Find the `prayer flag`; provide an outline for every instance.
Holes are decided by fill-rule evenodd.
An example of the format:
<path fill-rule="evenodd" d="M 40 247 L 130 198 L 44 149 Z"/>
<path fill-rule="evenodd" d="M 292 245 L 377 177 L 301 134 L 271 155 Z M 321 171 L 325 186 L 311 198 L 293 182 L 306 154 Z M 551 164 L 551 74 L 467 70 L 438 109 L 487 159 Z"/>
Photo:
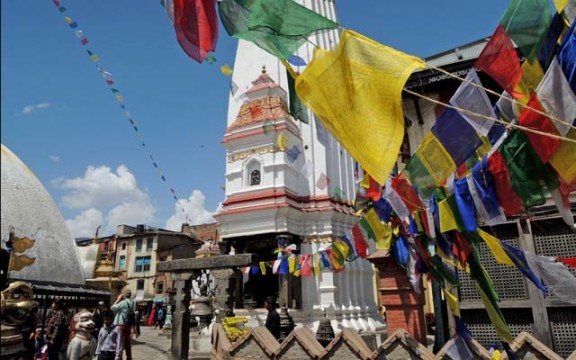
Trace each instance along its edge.
<path fill-rule="evenodd" d="M 538 53 L 546 36 L 552 16 L 551 10 L 548 0 L 512 0 L 510 4 L 500 20 L 500 24 L 505 28 L 507 34 L 521 50 L 525 57 L 531 61 L 537 60 Z"/>
<path fill-rule="evenodd" d="M 387 181 L 384 191 L 383 198 L 386 199 L 398 217 L 403 221 L 410 216 L 410 211 L 406 205 L 403 200 L 397 192 L 392 185 L 392 180 L 390 177 Z"/>
<path fill-rule="evenodd" d="M 266 275 L 266 267 L 265 262 L 259 262 L 259 265 L 260 271 L 262 275 Z"/>
<path fill-rule="evenodd" d="M 425 63 L 421 60 L 385 46 L 350 30 L 344 30 L 337 49 L 333 51 L 315 48 L 313 60 L 296 80 L 297 93 L 301 99 L 312 111 L 328 130 L 342 145 L 377 182 L 383 184 L 394 166 L 404 135 L 404 119 L 402 114 L 401 91 L 407 79 L 415 69 L 424 69 Z M 375 57 L 380 61 L 374 62 Z"/>
<path fill-rule="evenodd" d="M 282 151 L 286 151 L 287 147 L 287 143 L 288 141 L 284 133 L 285 132 L 280 132 L 278 136 L 276 146 Z"/>
<path fill-rule="evenodd" d="M 471 112 L 495 119 L 496 115 L 485 90 L 482 88 L 482 84 L 475 70 L 471 69 L 468 73 L 465 79 L 458 88 L 450 100 L 451 105 L 467 110 Z M 472 127 L 482 135 L 486 136 L 493 125 L 495 121 L 486 118 L 461 111 L 460 114 Z M 456 118 L 450 123 L 443 126 L 447 129 L 449 125 L 463 127 L 459 122 L 462 118 Z M 461 134 L 455 128 L 451 135 L 459 134 L 454 138 L 459 139 Z M 466 140 L 462 139 L 461 145 L 466 145 Z M 453 116 L 447 117 L 452 121 Z M 447 108 L 444 112 L 452 109 Z M 435 123 L 438 124 L 440 117 Z M 442 113 L 441 118 L 445 115 Z"/>
<path fill-rule="evenodd" d="M 416 152 L 420 161 L 432 178 L 433 182 L 426 185 L 441 185 L 457 168 L 456 164 L 451 156 L 433 132 L 429 131 L 425 136 L 421 143 L 416 150 Z"/>
<path fill-rule="evenodd" d="M 315 185 L 321 190 L 327 189 L 326 188 L 330 180 L 324 173 L 321 173 Z"/>
<path fill-rule="evenodd" d="M 289 59 L 305 42 L 309 35 L 319 30 L 337 28 L 338 24 L 291 0 L 277 0 L 273 1 L 263 0 L 246 1 L 242 0 L 224 0 L 218 2 L 218 9 L 223 26 L 229 35 L 252 42 L 264 50 L 281 59 Z"/>
<path fill-rule="evenodd" d="M 197 62 L 202 63 L 211 51 L 215 51 L 218 37 L 218 19 L 216 11 L 216 0 L 173 0 L 174 14 L 174 26 L 178 42 L 186 54 Z"/>
<path fill-rule="evenodd" d="M 576 35 L 575 31 L 576 22 L 574 22 L 569 30 L 557 55 L 557 59 L 568 82 L 573 92 L 576 93 Z"/>
<path fill-rule="evenodd" d="M 452 230 L 458 230 L 458 224 L 456 220 L 455 216 L 448 200 L 449 199 L 445 199 L 438 202 L 439 215 L 440 223 L 440 233 L 444 233 L 448 232 Z"/>
<path fill-rule="evenodd" d="M 397 176 L 391 178 L 390 184 L 395 191 L 402 200 L 405 205 L 410 213 L 412 213 L 422 207 L 422 204 L 420 198 L 410 183 L 408 179 L 404 173 L 401 173 Z"/>
<path fill-rule="evenodd" d="M 564 183 L 571 184 L 576 178 L 576 142 L 561 141 L 557 151 L 553 154 L 549 160 L 549 162 L 556 171 Z M 572 129 L 566 135 L 568 139 L 576 140 L 576 130 Z"/>
<path fill-rule="evenodd" d="M 554 55 L 556 55 L 559 49 L 559 40 L 562 33 L 565 30 L 564 25 L 564 21 L 562 16 L 559 11 L 553 15 L 548 31 L 538 54 L 538 61 L 535 63 L 540 63 L 545 69 L 548 68 L 550 61 Z"/>
<path fill-rule="evenodd" d="M 486 244 L 488 248 L 498 263 L 510 266 L 514 266 L 514 263 L 503 249 L 499 239 L 487 233 L 480 228 L 477 229 L 477 233 L 480 237 Z"/>
<path fill-rule="evenodd" d="M 392 236 L 392 231 L 391 226 L 387 226 L 386 224 L 382 223 L 377 214 L 374 208 L 370 208 L 367 212 L 364 218 L 372 230 L 375 236 L 374 241 L 376 242 L 377 248 L 382 249 L 389 249 L 390 247 Z"/>
<path fill-rule="evenodd" d="M 80 41 L 82 45 L 86 45 L 88 43 L 88 39 L 85 37 L 84 37 L 80 39 Z"/>
<path fill-rule="evenodd" d="M 451 311 L 454 316 L 460 317 L 460 310 L 459 306 L 458 297 L 446 289 L 444 287 L 442 290 L 447 304 Z"/>
<path fill-rule="evenodd" d="M 510 175 L 511 184 L 514 191 L 520 198 L 525 207 L 529 208 L 536 205 L 540 205 L 546 203 L 546 194 L 540 182 L 543 179 L 551 191 L 559 186 L 556 178 L 549 168 L 545 167 L 536 154 L 523 133 L 519 131 L 513 131 L 506 139 L 500 148 L 500 152 L 504 159 Z"/>
<path fill-rule="evenodd" d="M 295 66 L 306 66 L 307 64 L 304 59 L 296 55 L 291 55 L 287 60 L 289 63 Z"/>
<path fill-rule="evenodd" d="M 472 194 L 468 186 L 467 178 L 456 179 L 454 185 L 454 194 L 458 210 L 463 221 L 466 231 L 475 231 L 477 227 L 476 212 L 473 197 L 472 199 Z"/>
<path fill-rule="evenodd" d="M 328 132 L 326 129 L 319 120 L 315 117 L 314 116 L 316 131 L 316 137 L 319 143 L 323 145 L 325 146 L 323 147 L 328 147 L 329 141 Z"/>
<path fill-rule="evenodd" d="M 372 200 L 373 201 L 378 201 L 382 196 L 382 186 L 372 178 L 369 174 L 364 172 L 364 176 L 360 184 L 360 186 L 361 186 L 366 189 L 366 196 Z"/>
<path fill-rule="evenodd" d="M 70 27 L 74 29 L 75 28 L 79 25 L 76 24 L 78 23 L 74 21 L 75 22 L 71 22 L 69 25 Z"/>
<path fill-rule="evenodd" d="M 537 89 L 538 98 L 544 109 L 548 115 L 557 119 L 550 119 L 560 134 L 564 136 L 567 134 L 576 119 L 576 94 L 572 91 L 568 82 L 557 60 L 553 59 L 545 75 Z"/>
<path fill-rule="evenodd" d="M 531 281 L 541 290 L 545 292 L 546 289 L 538 277 L 530 268 L 526 258 L 523 251 L 519 249 L 514 247 L 503 241 L 501 241 L 502 247 L 508 256 L 522 273 L 523 275 Z"/>
<path fill-rule="evenodd" d="M 495 327 L 496 332 L 501 340 L 505 342 L 511 343 L 513 340 L 510 330 L 499 308 L 488 297 L 482 288 L 477 284 L 477 289 L 480 294 L 491 322 Z"/>
<path fill-rule="evenodd" d="M 124 97 L 120 95 L 116 96 L 115 98 L 118 102 L 122 102 L 124 101 Z"/>
<path fill-rule="evenodd" d="M 572 258 L 564 257 L 557 257 L 556 260 L 561 261 L 561 262 L 574 268 L 576 268 L 576 257 L 570 257 Z"/>
<path fill-rule="evenodd" d="M 297 159 L 301 153 L 301 152 L 298 146 L 294 145 L 289 149 L 288 149 L 286 153 L 288 160 L 292 163 L 294 163 Z"/>
<path fill-rule="evenodd" d="M 393 257 L 398 264 L 404 267 L 408 264 L 409 259 L 410 255 L 407 241 L 405 237 L 401 235 L 396 240 L 391 247 L 391 252 Z"/>
<path fill-rule="evenodd" d="M 355 224 L 352 228 L 351 230 L 352 240 L 356 247 L 356 252 L 360 257 L 364 258 L 367 256 L 368 248 L 369 247 L 364 234 L 359 224 Z"/>
<path fill-rule="evenodd" d="M 534 94 L 528 102 L 528 107 L 523 110 L 519 117 L 519 124 L 525 127 L 543 132 L 549 134 L 558 135 L 558 132 L 552 122 L 545 116 L 541 114 L 543 110 L 536 94 Z M 527 131 L 524 131 L 534 150 L 542 162 L 546 163 L 558 148 L 560 144 L 560 140 L 555 138 Z"/>
<path fill-rule="evenodd" d="M 499 25 L 496 30 L 476 61 L 475 66 L 489 75 L 505 90 L 515 98 L 519 98 L 523 95 L 513 90 L 521 79 L 522 75 L 518 56 L 510 39 L 509 39 L 503 26 Z"/>
<path fill-rule="evenodd" d="M 488 166 L 490 174 L 490 178 L 494 180 L 492 184 L 493 188 L 495 191 L 501 207 L 507 215 L 512 216 L 518 215 L 525 212 L 524 207 L 520 199 L 513 189 L 511 182 L 509 173 L 503 157 L 500 152 L 496 151 L 488 158 Z"/>
<path fill-rule="evenodd" d="M 67 24 L 73 23 L 72 22 L 72 21 L 71 17 L 67 16 L 64 17 Z"/>
<path fill-rule="evenodd" d="M 295 79 L 291 76 L 290 71 L 287 70 L 287 78 L 289 93 L 290 113 L 295 119 L 299 120 L 304 123 L 309 124 L 308 110 L 302 103 L 297 94 L 295 86 Z"/>
<path fill-rule="evenodd" d="M 220 67 L 220 69 L 222 74 L 226 76 L 231 76 L 233 73 L 233 69 L 227 64 L 225 64 Z"/>

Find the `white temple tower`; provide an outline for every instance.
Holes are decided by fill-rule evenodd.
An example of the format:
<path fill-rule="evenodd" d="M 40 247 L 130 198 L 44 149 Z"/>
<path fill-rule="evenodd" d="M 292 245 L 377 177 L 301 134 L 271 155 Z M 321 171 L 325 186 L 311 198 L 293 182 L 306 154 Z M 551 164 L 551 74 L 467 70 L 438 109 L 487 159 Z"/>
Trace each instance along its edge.
<path fill-rule="evenodd" d="M 314 253 L 340 237 L 358 221 L 353 206 L 356 190 L 353 159 L 308 111 L 309 124 L 294 120 L 288 113 L 288 87 L 286 70 L 279 60 L 251 43 L 239 40 L 232 80 L 235 91 L 229 98 L 227 129 L 222 141 L 227 151 L 225 199 L 222 211 L 216 215 L 221 240 L 228 242 L 237 252 L 258 253 L 262 261 L 275 259 L 276 235 L 289 235 L 302 253 Z M 346 271 L 335 273 L 325 269 L 319 277 L 289 277 L 288 307 L 295 321 L 314 330 L 325 309 L 331 319 L 336 332 L 346 327 L 369 332 L 382 330 L 385 326 L 379 313 L 374 294 L 374 277 L 371 264 L 365 260 L 357 259 L 346 264 Z M 249 294 L 259 305 L 265 296 L 279 294 L 278 275 L 245 274 L 241 294 Z M 335 48 L 339 38 L 337 29 L 316 34 L 296 54 L 308 63 L 312 60 L 312 43 L 325 48 Z M 296 0 L 300 3 L 326 17 L 336 21 L 335 4 L 333 0 Z M 278 138 L 285 140 L 286 148 L 278 145 Z M 241 308 L 243 299 L 237 298 L 236 306 Z M 297 67 L 297 71 L 302 72 L 305 67 Z"/>

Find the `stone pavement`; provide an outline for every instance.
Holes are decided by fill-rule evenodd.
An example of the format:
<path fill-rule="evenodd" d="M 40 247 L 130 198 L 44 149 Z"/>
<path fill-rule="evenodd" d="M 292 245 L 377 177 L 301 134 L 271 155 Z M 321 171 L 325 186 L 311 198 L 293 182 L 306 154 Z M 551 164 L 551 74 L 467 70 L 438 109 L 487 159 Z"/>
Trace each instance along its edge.
<path fill-rule="evenodd" d="M 134 360 L 170 360 L 170 348 L 171 342 L 170 338 L 163 334 L 162 330 L 149 326 L 141 326 L 141 335 L 136 339 L 132 338 L 132 352 Z"/>

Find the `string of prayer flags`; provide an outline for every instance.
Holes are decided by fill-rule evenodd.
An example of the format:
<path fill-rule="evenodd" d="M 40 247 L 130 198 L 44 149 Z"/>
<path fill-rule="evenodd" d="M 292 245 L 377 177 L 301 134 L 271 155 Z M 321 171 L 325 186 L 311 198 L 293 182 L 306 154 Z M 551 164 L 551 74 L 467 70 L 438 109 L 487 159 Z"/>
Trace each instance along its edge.
<path fill-rule="evenodd" d="M 518 56 L 511 41 L 502 25 L 499 25 L 479 56 L 475 63 L 475 67 L 480 69 L 489 75 L 507 92 L 515 98 L 521 98 L 523 94 L 516 92 L 515 87 L 522 77 L 522 72 Z"/>
<path fill-rule="evenodd" d="M 104 79 L 115 99 L 124 113 L 140 141 L 142 148 L 146 148 L 146 144 L 142 141 L 143 137 L 130 113 L 126 108 L 124 101 L 124 97 L 117 88 L 113 87 L 114 81 L 112 78 L 112 73 L 97 64 L 96 68 L 100 74 Z M 82 30 L 78 29 L 78 23 L 69 16 L 65 16 L 64 18 L 66 22 L 74 32 L 77 37 L 80 37 L 80 41 L 82 45 L 86 45 L 89 41 Z M 172 187 L 168 186 L 171 195 L 180 209 L 185 218 L 186 222 L 190 222 L 190 219 L 184 208 L 175 193 Z M 149 151 L 148 155 L 161 180 L 167 183 L 166 178 Z M 98 63 L 100 60 L 98 56 L 90 48 L 85 51 L 94 63 Z M 62 8 L 60 0 L 52 0 L 58 9 L 62 12 L 61 8 Z"/>
<path fill-rule="evenodd" d="M 486 137 L 495 121 L 485 118 L 497 118 L 486 92 L 482 87 L 482 84 L 475 69 L 471 69 L 468 73 L 465 79 L 458 88 L 448 103 L 459 108 L 468 110 L 474 113 L 484 115 L 485 117 L 478 116 L 464 112 L 459 114 L 477 131 Z M 459 123 L 455 122 L 450 124 L 458 127 Z M 466 140 L 462 140 L 461 144 L 465 144 Z M 447 108 L 444 112 L 449 111 Z M 436 123 L 440 120 L 439 118 Z"/>
<path fill-rule="evenodd" d="M 557 151 L 553 154 L 549 160 L 550 165 L 555 169 L 558 175 L 564 183 L 569 184 L 573 183 L 576 179 L 576 142 L 561 141 Z M 576 140 L 576 130 L 572 129 L 567 134 L 567 138 L 574 140 Z"/>
<path fill-rule="evenodd" d="M 220 69 L 221 73 L 226 76 L 231 76 L 233 73 L 233 69 L 227 64 L 225 64 L 220 67 Z"/>
<path fill-rule="evenodd" d="M 520 48 L 523 54 L 528 60 L 533 61 L 537 60 L 537 56 L 547 34 L 551 20 L 552 14 L 548 0 L 512 0 L 499 22 L 506 31 L 507 36 L 513 40 L 516 45 Z"/>
<path fill-rule="evenodd" d="M 411 73 L 416 69 L 422 69 L 426 66 L 422 60 L 385 46 L 350 30 L 343 30 L 337 50 L 333 51 L 315 48 L 313 59 L 304 71 L 296 80 L 296 89 L 299 96 L 328 130 L 363 168 L 379 183 L 383 184 L 394 166 L 404 135 L 404 120 L 402 115 L 401 90 Z M 374 62 L 375 57 L 382 61 Z M 360 137 L 364 141 L 357 141 Z"/>
<path fill-rule="evenodd" d="M 273 1 L 257 0 L 248 2 L 240 0 L 223 0 L 218 2 L 218 11 L 223 25 L 229 35 L 252 42 L 259 47 L 280 59 L 288 59 L 305 43 L 310 34 L 320 30 L 337 28 L 338 24 L 291 0 L 277 0 Z"/>
<path fill-rule="evenodd" d="M 504 250 L 508 256 L 525 277 L 531 281 L 538 288 L 544 292 L 546 292 L 546 289 L 542 283 L 539 278 L 530 268 L 527 259 L 526 259 L 524 251 L 514 247 L 503 241 L 500 241 L 501 245 Z"/>
<path fill-rule="evenodd" d="M 218 19 L 216 9 L 216 0 L 173 0 L 174 15 L 173 20 L 177 40 L 181 47 L 188 56 L 201 64 L 210 52 L 215 51 L 218 37 Z"/>

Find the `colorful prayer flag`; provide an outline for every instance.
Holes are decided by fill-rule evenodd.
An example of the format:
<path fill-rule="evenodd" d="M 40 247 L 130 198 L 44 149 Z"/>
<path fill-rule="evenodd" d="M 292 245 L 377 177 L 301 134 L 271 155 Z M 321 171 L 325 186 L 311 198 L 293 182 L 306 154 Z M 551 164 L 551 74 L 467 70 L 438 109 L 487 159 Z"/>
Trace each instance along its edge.
<path fill-rule="evenodd" d="M 231 76 L 233 73 L 233 69 L 227 64 L 225 64 L 220 67 L 220 69 L 222 74 L 226 76 Z"/>
<path fill-rule="evenodd" d="M 554 135 L 558 135 L 558 132 L 552 122 L 544 115 L 542 115 L 543 110 L 539 100 L 535 93 L 528 102 L 528 107 L 523 110 L 519 117 L 519 123 L 521 126 L 542 132 Z M 546 163 L 561 144 L 559 139 L 527 131 L 524 131 L 534 150 L 542 162 Z"/>

